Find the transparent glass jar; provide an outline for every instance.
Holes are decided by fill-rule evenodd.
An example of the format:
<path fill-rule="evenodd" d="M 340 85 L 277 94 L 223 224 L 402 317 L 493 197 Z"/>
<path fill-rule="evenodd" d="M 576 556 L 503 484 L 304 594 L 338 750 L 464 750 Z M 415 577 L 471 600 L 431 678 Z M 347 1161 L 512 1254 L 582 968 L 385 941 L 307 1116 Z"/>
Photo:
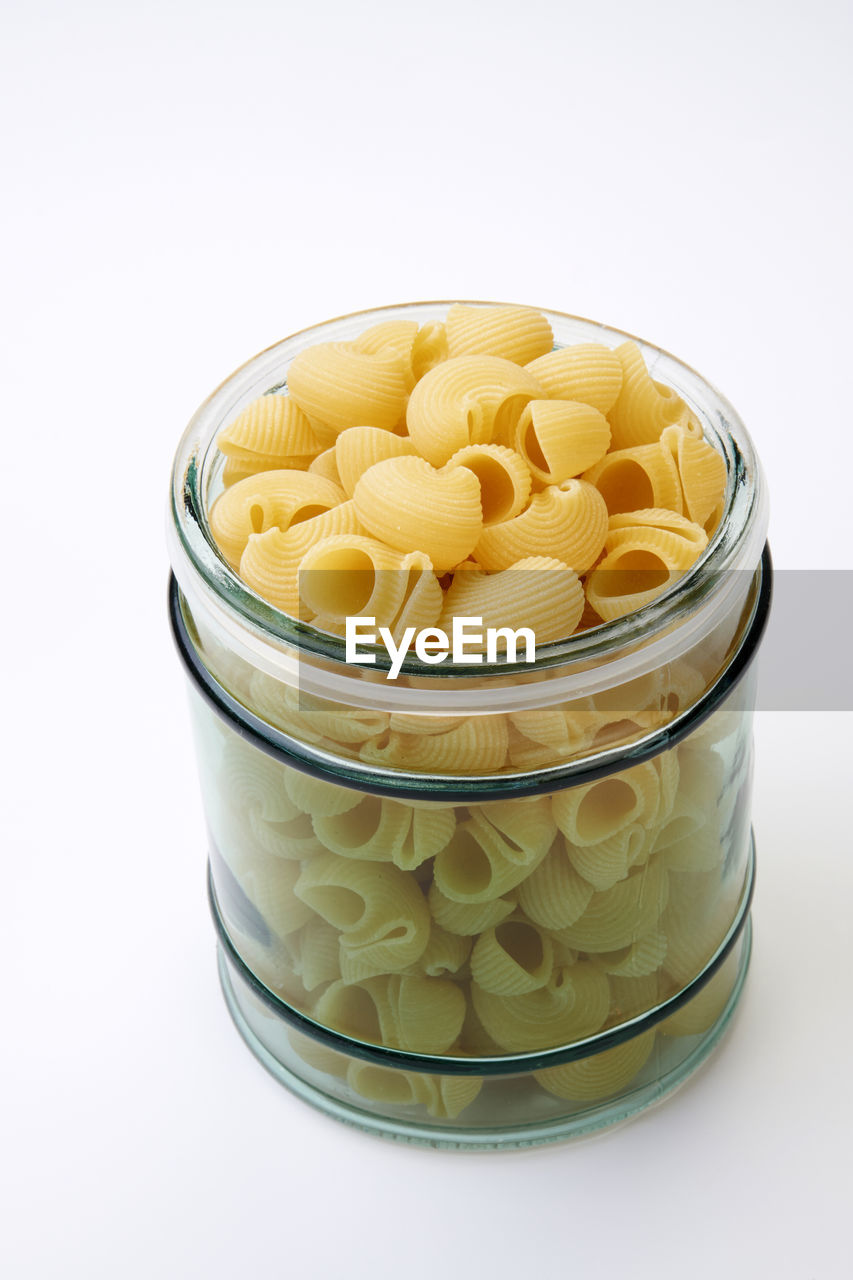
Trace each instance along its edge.
<path fill-rule="evenodd" d="M 387 308 L 345 317 L 292 336 L 246 363 L 205 402 L 188 427 L 175 460 L 170 527 L 172 627 L 189 679 L 210 852 L 209 883 L 224 993 L 237 1026 L 259 1059 L 296 1093 L 342 1119 L 391 1137 L 457 1147 L 519 1146 L 570 1137 L 628 1117 L 675 1087 L 708 1055 L 728 1022 L 748 966 L 754 854 L 749 823 L 755 656 L 767 617 L 771 582 L 764 480 L 750 439 L 732 407 L 694 371 L 637 338 L 653 378 L 677 391 L 725 459 L 728 477 L 723 516 L 701 559 L 660 597 L 626 617 L 537 649 L 535 663 L 435 667 L 407 657 L 398 680 L 387 680 L 388 655 L 377 648 L 374 666 L 346 664 L 343 640 L 288 617 L 253 594 L 223 559 L 211 536 L 207 512 L 223 485 L 217 434 L 254 397 L 286 388 L 287 365 L 300 351 L 318 342 L 349 340 L 381 320 L 441 320 L 448 302 Z M 590 341 L 616 345 L 630 335 L 573 317 L 547 312 L 558 346 Z"/>

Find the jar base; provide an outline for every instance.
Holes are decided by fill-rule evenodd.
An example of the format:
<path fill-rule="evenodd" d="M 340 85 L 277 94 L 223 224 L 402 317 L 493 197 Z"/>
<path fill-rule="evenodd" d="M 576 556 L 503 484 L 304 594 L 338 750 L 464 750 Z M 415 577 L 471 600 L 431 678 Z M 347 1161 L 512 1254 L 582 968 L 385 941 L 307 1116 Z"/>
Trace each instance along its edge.
<path fill-rule="evenodd" d="M 221 945 L 217 947 L 219 975 L 225 1001 L 237 1030 L 258 1061 L 287 1089 L 327 1115 L 375 1136 L 432 1148 L 476 1151 L 521 1149 L 578 1139 L 626 1122 L 667 1098 L 693 1075 L 720 1043 L 738 1004 L 750 962 L 752 928 L 748 917 L 737 949 L 732 958 L 736 965 L 728 997 L 714 1022 L 700 1033 L 676 1041 L 660 1035 L 656 1039 L 677 1043 L 678 1052 L 656 1056 L 653 1070 L 641 1070 L 626 1087 L 606 1098 L 572 1106 L 571 1113 L 554 1118 L 475 1125 L 464 1116 L 422 1121 L 384 1110 L 373 1112 L 339 1095 L 353 1092 L 337 1077 L 306 1063 L 306 1074 L 315 1077 L 312 1083 L 279 1059 L 259 1033 L 258 1018 L 274 1021 L 233 969 Z M 399 1113 L 423 1108 L 401 1105 L 398 1098 L 392 1108 Z M 289 1042 L 283 1054 L 300 1063 Z M 533 1081 L 513 1080 L 510 1084 L 525 1087 Z"/>

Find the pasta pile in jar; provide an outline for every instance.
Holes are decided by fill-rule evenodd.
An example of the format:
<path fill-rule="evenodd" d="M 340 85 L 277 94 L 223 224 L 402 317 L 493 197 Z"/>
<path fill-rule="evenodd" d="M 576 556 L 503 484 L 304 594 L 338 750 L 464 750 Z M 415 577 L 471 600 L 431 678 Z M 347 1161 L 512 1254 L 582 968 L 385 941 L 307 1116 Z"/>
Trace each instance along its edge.
<path fill-rule="evenodd" d="M 346 616 L 372 616 L 398 639 L 408 626 L 449 628 L 456 616 L 480 616 L 486 626 L 529 626 L 541 645 L 630 613 L 662 592 L 700 557 L 721 517 L 726 481 L 726 461 L 702 436 L 701 424 L 674 390 L 651 378 L 637 344 L 628 341 L 614 349 L 591 342 L 555 349 L 550 323 L 538 311 L 521 307 L 474 307 L 455 304 L 443 322 L 389 321 L 369 327 L 354 341 L 318 344 L 297 354 L 287 372 L 287 394 L 266 394 L 249 404 L 219 436 L 225 490 L 210 509 L 210 530 L 223 556 L 256 593 L 279 609 L 331 633 L 343 633 Z"/>

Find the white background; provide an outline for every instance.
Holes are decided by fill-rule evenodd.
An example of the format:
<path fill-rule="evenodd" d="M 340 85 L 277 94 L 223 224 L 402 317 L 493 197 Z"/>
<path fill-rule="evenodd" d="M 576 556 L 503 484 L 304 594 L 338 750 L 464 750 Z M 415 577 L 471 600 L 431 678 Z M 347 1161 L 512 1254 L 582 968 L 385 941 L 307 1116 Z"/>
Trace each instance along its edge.
<path fill-rule="evenodd" d="M 1 1264 L 9 1277 L 467 1276 L 767 1276 L 815 1280 L 849 1274 L 850 1136 L 850 714 L 760 714 L 754 814 L 760 858 L 754 963 L 738 1020 L 716 1059 L 664 1107 L 585 1144 L 496 1156 L 425 1152 L 365 1137 L 316 1114 L 266 1077 L 233 1030 L 218 991 L 204 889 L 204 836 L 181 672 L 166 632 L 164 510 L 171 453 L 195 405 L 244 358 L 290 332 L 347 310 L 418 298 L 477 297 L 529 303 L 606 320 L 673 350 L 722 388 L 747 421 L 770 476 L 775 562 L 783 567 L 850 567 L 851 9 L 842 2 L 582 3 L 566 0 L 323 3 L 43 3 L 3 6 L 3 242 L 7 264 L 2 313 L 5 591 L 3 977 Z M 820 618 L 802 662 L 820 661 Z"/>

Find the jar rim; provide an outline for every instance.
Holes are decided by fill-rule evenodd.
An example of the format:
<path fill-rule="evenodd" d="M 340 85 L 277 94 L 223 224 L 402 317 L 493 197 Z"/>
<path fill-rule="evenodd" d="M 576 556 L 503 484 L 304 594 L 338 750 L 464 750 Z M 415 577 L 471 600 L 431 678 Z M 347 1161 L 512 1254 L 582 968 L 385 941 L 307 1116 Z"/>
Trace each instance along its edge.
<path fill-rule="evenodd" d="M 442 691 L 456 701 L 452 690 L 480 692 L 491 683 L 522 682 L 544 672 L 588 674 L 641 645 L 649 660 L 648 646 L 668 633 L 700 610 L 716 594 L 722 574 L 735 570 L 754 571 L 764 546 L 767 522 L 765 486 L 760 465 L 748 431 L 729 402 L 695 370 L 660 347 L 620 329 L 566 313 L 537 308 L 553 326 L 556 347 L 597 340 L 607 345 L 630 340 L 638 345 L 650 369 L 684 398 L 724 457 L 728 474 L 724 510 L 716 532 L 695 564 L 658 597 L 628 615 L 557 641 L 537 645 L 535 664 L 502 662 L 462 667 L 447 661 L 436 667 L 407 654 L 396 683 L 387 690 L 395 703 L 413 703 L 412 693 Z M 248 360 L 220 384 L 194 414 L 178 446 L 173 467 L 168 538 L 173 571 L 191 606 L 203 601 L 232 636 L 241 635 L 270 674 L 294 659 L 323 664 L 323 694 L 343 676 L 347 686 L 363 681 L 374 704 L 378 682 L 385 684 L 390 658 L 381 647 L 374 650 L 375 664 L 356 668 L 346 662 L 344 640 L 292 618 L 258 596 L 226 562 L 212 536 L 206 514 L 218 433 L 252 398 L 286 388 L 286 369 L 296 354 L 316 342 L 349 340 L 368 324 L 390 319 L 440 320 L 455 300 L 393 304 L 354 312 L 295 332 Z M 505 303 L 465 301 L 470 306 L 511 305 Z"/>

